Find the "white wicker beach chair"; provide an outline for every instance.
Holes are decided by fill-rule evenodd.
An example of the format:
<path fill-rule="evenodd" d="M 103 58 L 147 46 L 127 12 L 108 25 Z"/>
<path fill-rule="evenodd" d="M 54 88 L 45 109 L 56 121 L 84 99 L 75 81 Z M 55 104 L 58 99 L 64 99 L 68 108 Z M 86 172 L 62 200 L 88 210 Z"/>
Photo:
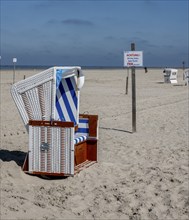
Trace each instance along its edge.
<path fill-rule="evenodd" d="M 81 71 L 81 67 L 53 67 L 33 76 L 19 82 L 13 85 L 11 89 L 11 93 L 17 107 L 25 125 L 28 131 L 28 124 L 29 120 L 53 120 L 70 121 L 74 121 L 74 124 L 78 124 L 79 116 L 79 93 L 84 83 L 84 77 Z"/>
<path fill-rule="evenodd" d="M 166 68 L 166 70 L 165 68 L 163 72 L 164 74 L 164 82 L 167 83 L 176 84 L 177 82 L 177 74 L 178 70 L 176 69 Z"/>
<path fill-rule="evenodd" d="M 185 85 L 189 85 L 189 69 L 187 69 L 184 71 L 184 75 Z"/>
<path fill-rule="evenodd" d="M 97 126 L 98 116 L 81 115 L 81 119 L 79 119 L 79 102 L 80 90 L 84 83 L 84 78 L 80 67 L 54 67 L 14 84 L 11 89 L 11 93 L 27 130 L 29 133 L 29 151 L 23 166 L 23 170 L 32 174 L 49 175 L 74 175 L 75 171 L 80 171 L 83 166 L 85 167 L 96 161 L 97 161 Z M 83 132 L 81 127 L 82 123 L 87 129 Z"/>

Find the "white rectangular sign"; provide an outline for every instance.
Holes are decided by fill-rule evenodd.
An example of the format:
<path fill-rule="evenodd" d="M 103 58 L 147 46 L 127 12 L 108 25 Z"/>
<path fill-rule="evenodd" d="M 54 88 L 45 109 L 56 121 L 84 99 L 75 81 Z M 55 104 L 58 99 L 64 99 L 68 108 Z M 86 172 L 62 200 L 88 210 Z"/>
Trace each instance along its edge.
<path fill-rule="evenodd" d="M 16 63 L 17 62 L 17 58 L 13 58 L 13 63 Z"/>
<path fill-rule="evenodd" d="M 139 67 L 143 66 L 143 52 L 141 51 L 124 51 L 124 66 L 127 67 L 133 67 L 131 66 Z"/>

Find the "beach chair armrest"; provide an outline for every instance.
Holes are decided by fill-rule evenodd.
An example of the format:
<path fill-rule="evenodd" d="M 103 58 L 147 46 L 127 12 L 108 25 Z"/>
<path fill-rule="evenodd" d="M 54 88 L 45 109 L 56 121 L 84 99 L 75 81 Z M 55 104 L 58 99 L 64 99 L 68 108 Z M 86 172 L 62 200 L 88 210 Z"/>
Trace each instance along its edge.
<path fill-rule="evenodd" d="M 54 121 L 50 121 L 34 120 L 29 120 L 29 125 L 36 126 L 53 126 L 58 127 L 56 126 L 68 128 L 74 127 L 74 122 L 70 122 Z"/>

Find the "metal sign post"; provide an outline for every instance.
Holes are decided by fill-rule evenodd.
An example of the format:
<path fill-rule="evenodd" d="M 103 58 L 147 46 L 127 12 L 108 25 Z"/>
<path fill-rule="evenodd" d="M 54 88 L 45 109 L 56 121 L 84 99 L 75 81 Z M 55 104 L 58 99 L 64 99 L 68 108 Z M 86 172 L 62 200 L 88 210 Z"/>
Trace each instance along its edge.
<path fill-rule="evenodd" d="M 15 63 L 17 62 L 17 58 L 13 58 L 13 67 L 14 65 L 13 70 L 13 85 L 15 82 Z"/>

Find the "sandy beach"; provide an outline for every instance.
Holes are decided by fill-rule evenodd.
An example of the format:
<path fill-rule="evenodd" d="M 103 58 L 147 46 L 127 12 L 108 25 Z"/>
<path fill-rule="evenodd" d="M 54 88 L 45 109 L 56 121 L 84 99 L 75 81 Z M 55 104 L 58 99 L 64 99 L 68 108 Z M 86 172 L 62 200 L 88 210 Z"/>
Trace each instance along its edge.
<path fill-rule="evenodd" d="M 84 170 L 72 177 L 48 180 L 23 173 L 21 169 L 28 147 L 28 135 L 17 109 L 10 94 L 10 89 L 13 79 L 13 70 L 8 71 L 1 70 L 0 92 L 1 98 L 0 106 L 1 110 L 1 137 L 0 160 L 1 201 L 0 219 L 4 220 L 19 219 L 41 219 L 77 219 L 97 219 L 101 220 L 118 219 L 130 220 L 134 219 L 149 220 L 187 220 L 189 215 L 189 121 L 188 117 L 189 107 L 189 87 L 184 85 L 182 68 L 178 70 L 178 84 L 164 84 L 163 69 L 149 69 L 147 74 L 143 69 L 136 69 L 136 101 L 137 115 L 136 132 L 132 134 L 132 117 L 131 72 L 129 76 L 129 86 L 127 96 L 125 92 L 127 69 L 116 69 L 82 70 L 86 77 L 84 86 L 81 91 L 80 104 L 80 113 L 87 113 L 99 115 L 98 163 Z M 22 70 L 16 69 L 16 82 L 41 71 L 42 70 Z"/>

